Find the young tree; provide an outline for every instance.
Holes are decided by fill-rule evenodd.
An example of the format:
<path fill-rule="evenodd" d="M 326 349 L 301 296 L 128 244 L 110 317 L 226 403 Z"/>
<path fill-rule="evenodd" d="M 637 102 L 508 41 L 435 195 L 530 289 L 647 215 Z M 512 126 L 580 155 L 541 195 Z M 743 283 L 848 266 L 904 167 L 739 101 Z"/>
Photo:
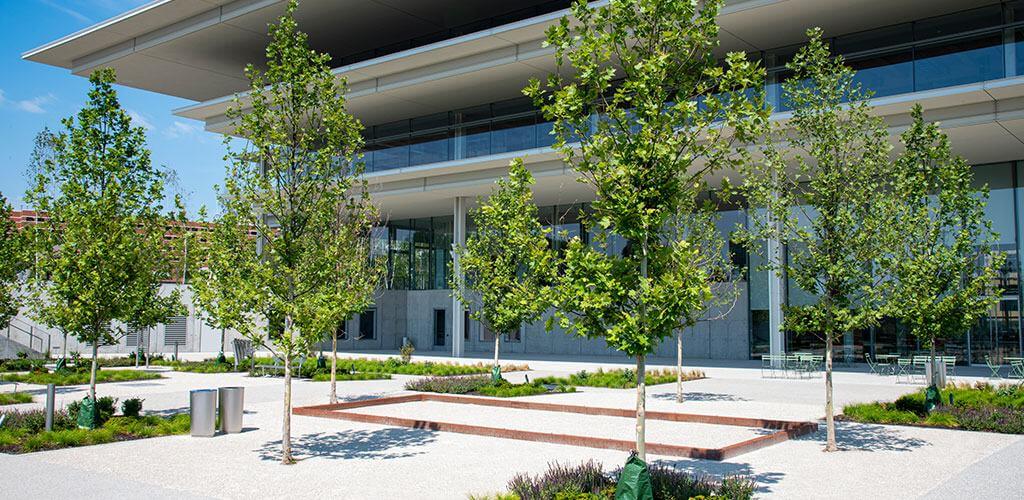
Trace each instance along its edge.
<path fill-rule="evenodd" d="M 668 224 L 668 241 L 688 241 L 698 250 L 693 255 L 693 261 L 681 264 L 699 269 L 708 276 L 710 292 L 702 306 L 683 309 L 679 318 L 679 325 L 676 331 L 676 354 L 677 360 L 676 399 L 678 403 L 684 403 L 682 362 L 683 356 L 683 330 L 695 325 L 700 321 L 710 321 L 723 318 L 731 312 L 738 296 L 739 290 L 732 278 L 735 271 L 731 254 L 727 251 L 726 241 L 718 230 L 717 225 L 719 218 L 715 204 L 708 200 L 689 199 L 685 201 L 692 206 L 682 206 L 679 212 L 670 218 Z M 680 263 L 673 262 L 669 265 L 678 266 Z M 678 271 L 685 272 L 685 268 Z"/>
<path fill-rule="evenodd" d="M 854 80 L 854 72 L 838 57 L 832 57 L 819 29 L 808 30 L 809 42 L 787 66 L 795 75 L 783 84 L 784 94 L 793 108 L 791 120 L 781 126 L 776 140 L 789 142 L 787 152 L 776 151 L 770 143 L 766 148 L 766 158 L 742 170 L 744 190 L 751 208 L 749 214 L 752 230 L 744 236 L 752 251 L 760 251 L 759 240 L 774 239 L 789 246 L 789 260 L 768 259 L 771 272 L 783 272 L 801 289 L 818 295 L 814 303 L 784 309 L 784 328 L 799 334 L 815 334 L 824 340 L 827 438 L 826 451 L 836 451 L 832 376 L 833 346 L 846 332 L 867 327 L 878 320 L 882 298 L 878 292 L 882 276 L 873 266 L 893 246 L 890 147 L 884 121 L 872 115 L 867 93 Z"/>
<path fill-rule="evenodd" d="M 0 328 L 6 327 L 13 317 L 17 315 L 21 304 L 20 292 L 22 273 L 26 268 L 25 247 L 24 235 L 20 232 L 12 218 L 12 209 L 6 198 L 0 193 Z"/>
<path fill-rule="evenodd" d="M 160 311 L 156 318 L 161 320 L 181 309 L 178 291 L 162 297 L 159 293 L 160 283 L 171 274 L 171 253 L 165 240 L 168 219 L 163 213 L 163 176 L 151 163 L 143 128 L 131 126 L 130 118 L 120 105 L 113 87 L 115 75 L 112 69 L 100 69 L 90 76 L 91 87 L 86 104 L 75 117 L 63 120 L 64 130 L 53 137 L 53 155 L 40 166 L 25 198 L 35 209 L 49 217 L 46 221 L 29 227 L 34 263 L 30 280 L 32 308 L 39 322 L 72 334 L 81 342 L 93 346 L 89 398 L 96 399 L 95 383 L 98 347 L 115 342 L 126 333 L 123 328 L 112 326 L 112 322 L 130 323 L 140 311 Z"/>
<path fill-rule="evenodd" d="M 228 116 L 236 126 L 235 133 L 247 141 L 243 150 L 230 149 L 224 189 L 219 198 L 222 210 L 210 236 L 212 254 L 203 258 L 210 272 L 194 274 L 197 283 L 212 279 L 209 286 L 233 289 L 217 295 L 232 297 L 228 309 L 250 305 L 269 326 L 265 334 L 250 326 L 242 332 L 281 358 L 284 365 L 282 463 L 293 464 L 290 429 L 292 358 L 308 352 L 336 322 L 336 309 L 331 303 L 347 284 L 336 273 L 351 254 L 345 232 L 338 230 L 338 212 L 367 201 L 365 182 L 358 179 L 362 166 L 354 161 L 362 144 L 360 123 L 345 110 L 346 85 L 330 72 L 330 56 L 310 49 L 306 34 L 299 31 L 294 15 L 298 3 L 291 0 L 279 22 L 270 26 L 265 71 L 250 64 L 245 70 L 252 86 L 247 96 L 237 96 Z"/>
<path fill-rule="evenodd" d="M 998 300 L 999 293 L 988 290 L 1005 258 L 1004 254 L 994 251 L 990 245 L 996 238 L 984 213 L 988 192 L 977 193 L 972 186 L 972 169 L 963 158 L 953 154 L 949 140 L 935 123 L 925 123 L 920 105 L 912 109 L 913 124 L 901 137 L 905 150 L 895 163 L 894 198 L 900 236 L 891 254 L 885 256 L 881 264 L 891 276 L 893 288 L 889 301 L 889 313 L 902 321 L 930 352 L 931 361 L 934 367 L 937 340 L 962 337 Z"/>
<path fill-rule="evenodd" d="M 710 298 L 712 277 L 700 264 L 702 248 L 668 228 L 667 222 L 683 207 L 692 206 L 710 172 L 745 160 L 746 153 L 733 145 L 752 141 L 768 118 L 763 105 L 745 98 L 744 91 L 759 86 L 764 71 L 739 53 L 728 54 L 724 66 L 717 64 L 718 30 L 716 23 L 721 1 L 623 0 L 594 8 L 582 1 L 575 3 L 568 17 L 548 30 L 546 44 L 555 47 L 558 73 L 550 75 L 543 84 L 535 79 L 525 90 L 554 122 L 555 145 L 568 164 L 597 195 L 585 222 L 600 232 L 591 245 L 576 237 L 567 245 L 555 300 L 559 324 L 572 334 L 605 339 L 609 346 L 635 358 L 637 367 L 636 444 L 639 457 L 645 458 L 645 360 L 661 340 L 668 337 Z M 617 256 L 605 251 L 611 234 L 626 240 L 626 251 Z"/>
<path fill-rule="evenodd" d="M 488 199 L 480 201 L 480 206 L 469 214 L 476 226 L 476 232 L 468 237 L 465 246 L 457 249 L 460 266 L 465 275 L 465 286 L 461 286 L 456 275 L 452 279 L 453 292 L 461 302 L 471 309 L 471 316 L 489 328 L 494 334 L 494 364 L 491 377 L 496 381 L 500 378 L 499 350 L 501 336 L 514 333 L 523 325 L 536 321 L 550 306 L 548 288 L 554 275 L 553 255 L 546 237 L 550 231 L 541 225 L 530 188 L 534 176 L 524 167 L 521 158 L 510 163 L 508 179 L 500 180 Z"/>
<path fill-rule="evenodd" d="M 330 372 L 330 393 L 329 400 L 331 404 L 338 403 L 336 382 L 337 366 L 337 345 L 339 330 L 347 319 L 364 311 L 371 306 L 386 277 L 387 263 L 385 258 L 373 254 L 371 237 L 374 223 L 377 219 L 377 208 L 365 200 L 363 202 L 350 204 L 340 213 L 333 229 L 341 250 L 347 253 L 337 261 L 336 279 L 340 282 L 332 289 L 333 295 L 326 303 L 331 309 L 326 325 L 326 329 L 331 337 L 332 353 Z"/>

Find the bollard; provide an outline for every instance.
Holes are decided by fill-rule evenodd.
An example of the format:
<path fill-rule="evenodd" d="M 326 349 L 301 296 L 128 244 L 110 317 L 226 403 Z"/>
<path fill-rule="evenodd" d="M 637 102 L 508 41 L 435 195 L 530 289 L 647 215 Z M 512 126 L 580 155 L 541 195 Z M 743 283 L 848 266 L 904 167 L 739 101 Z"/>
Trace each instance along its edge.
<path fill-rule="evenodd" d="M 222 387 L 218 389 L 218 400 L 220 423 L 220 430 L 225 433 L 239 433 L 242 429 L 244 409 L 244 387 Z"/>
<path fill-rule="evenodd" d="M 191 427 L 190 432 L 193 437 L 212 437 L 215 433 L 217 391 L 213 389 L 200 389 L 190 391 L 190 409 Z"/>
<path fill-rule="evenodd" d="M 45 419 L 45 431 L 52 431 L 55 408 L 55 384 L 47 384 L 46 396 Z"/>

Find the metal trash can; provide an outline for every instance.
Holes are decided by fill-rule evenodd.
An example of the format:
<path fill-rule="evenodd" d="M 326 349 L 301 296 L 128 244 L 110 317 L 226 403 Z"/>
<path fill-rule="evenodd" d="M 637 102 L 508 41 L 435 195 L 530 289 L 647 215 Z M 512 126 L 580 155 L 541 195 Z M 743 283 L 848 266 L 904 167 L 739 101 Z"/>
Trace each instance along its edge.
<path fill-rule="evenodd" d="M 238 433 L 242 430 L 244 407 L 244 387 L 222 387 L 218 389 L 218 395 L 220 419 L 220 430 L 226 433 Z"/>
<path fill-rule="evenodd" d="M 190 390 L 191 437 L 211 437 L 215 435 L 217 391 L 213 389 Z"/>

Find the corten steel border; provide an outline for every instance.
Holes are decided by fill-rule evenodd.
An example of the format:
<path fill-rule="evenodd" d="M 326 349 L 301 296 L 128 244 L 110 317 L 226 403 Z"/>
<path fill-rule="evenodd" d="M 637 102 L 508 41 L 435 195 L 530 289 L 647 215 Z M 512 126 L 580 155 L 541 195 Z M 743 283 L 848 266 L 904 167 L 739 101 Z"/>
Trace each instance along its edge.
<path fill-rule="evenodd" d="M 635 410 L 629 409 L 606 408 L 433 393 L 413 394 L 375 398 L 332 404 L 297 407 L 292 412 L 297 415 L 337 419 L 402 427 L 487 436 L 493 437 L 627 451 L 635 447 L 634 441 L 519 430 L 360 413 L 351 410 L 366 407 L 424 401 L 428 401 L 533 410 L 635 418 Z M 648 411 L 645 416 L 649 419 L 683 422 L 750 427 L 776 430 L 770 433 L 719 448 L 707 448 L 647 442 L 647 450 L 655 454 L 713 460 L 724 460 L 818 430 L 817 423 L 725 416 L 690 414 L 659 411 Z"/>

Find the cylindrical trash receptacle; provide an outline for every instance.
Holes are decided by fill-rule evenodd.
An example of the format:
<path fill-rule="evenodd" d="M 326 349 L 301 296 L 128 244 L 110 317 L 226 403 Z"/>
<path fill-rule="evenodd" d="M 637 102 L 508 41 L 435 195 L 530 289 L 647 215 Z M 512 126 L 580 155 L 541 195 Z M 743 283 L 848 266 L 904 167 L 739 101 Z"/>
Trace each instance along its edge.
<path fill-rule="evenodd" d="M 217 391 L 213 389 L 190 390 L 191 435 L 195 437 L 212 437 L 215 433 Z"/>
<path fill-rule="evenodd" d="M 243 419 L 244 407 L 244 387 L 222 387 L 218 389 L 219 410 L 220 416 L 220 430 L 226 433 L 237 433 L 241 432 Z"/>

